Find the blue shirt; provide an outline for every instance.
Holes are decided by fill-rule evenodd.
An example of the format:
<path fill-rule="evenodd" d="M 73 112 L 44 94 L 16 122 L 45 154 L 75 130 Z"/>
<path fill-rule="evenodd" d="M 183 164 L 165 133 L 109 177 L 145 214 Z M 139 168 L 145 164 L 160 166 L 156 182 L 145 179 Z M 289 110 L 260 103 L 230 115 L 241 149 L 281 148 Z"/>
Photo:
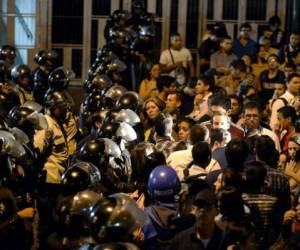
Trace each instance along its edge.
<path fill-rule="evenodd" d="M 251 39 L 250 39 L 245 46 L 242 45 L 239 40 L 234 40 L 233 43 L 232 51 L 240 58 L 244 55 L 247 54 L 254 58 L 256 54 L 256 45 L 257 45 L 255 41 Z"/>

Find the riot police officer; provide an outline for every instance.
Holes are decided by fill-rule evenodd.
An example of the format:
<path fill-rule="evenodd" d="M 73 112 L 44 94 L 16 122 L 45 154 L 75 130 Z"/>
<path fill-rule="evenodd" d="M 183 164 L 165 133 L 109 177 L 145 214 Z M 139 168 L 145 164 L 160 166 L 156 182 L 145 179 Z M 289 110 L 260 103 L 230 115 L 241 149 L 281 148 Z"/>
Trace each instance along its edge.
<path fill-rule="evenodd" d="M 58 54 L 53 50 L 41 50 L 35 55 L 34 60 L 38 65 L 38 67 L 32 72 L 33 78 L 33 94 L 35 101 L 41 104 L 43 104 L 43 99 L 46 92 L 48 88 L 48 79 L 49 75 L 54 68 L 57 62 L 58 56 Z"/>
<path fill-rule="evenodd" d="M 10 45 L 3 45 L 0 50 L 0 60 L 3 60 L 5 65 L 7 75 L 6 77 L 9 81 L 11 78 L 11 70 L 14 64 L 14 62 L 16 55 L 16 51 L 14 47 Z"/>
<path fill-rule="evenodd" d="M 11 78 L 14 84 L 16 84 L 17 93 L 18 93 L 21 105 L 27 101 L 33 101 L 33 94 L 31 89 L 32 85 L 31 72 L 30 68 L 27 65 L 23 64 L 19 64 L 14 67 L 11 71 Z"/>

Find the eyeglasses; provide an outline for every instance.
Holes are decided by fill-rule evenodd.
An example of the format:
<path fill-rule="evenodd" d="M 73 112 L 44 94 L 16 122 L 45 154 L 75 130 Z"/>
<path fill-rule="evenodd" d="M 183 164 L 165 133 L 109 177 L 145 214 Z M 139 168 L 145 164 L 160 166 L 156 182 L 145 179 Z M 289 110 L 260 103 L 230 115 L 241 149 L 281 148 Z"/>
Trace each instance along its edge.
<path fill-rule="evenodd" d="M 257 119 L 259 118 L 259 115 L 257 114 L 246 114 L 245 117 L 247 119 L 252 119 L 250 118 Z"/>

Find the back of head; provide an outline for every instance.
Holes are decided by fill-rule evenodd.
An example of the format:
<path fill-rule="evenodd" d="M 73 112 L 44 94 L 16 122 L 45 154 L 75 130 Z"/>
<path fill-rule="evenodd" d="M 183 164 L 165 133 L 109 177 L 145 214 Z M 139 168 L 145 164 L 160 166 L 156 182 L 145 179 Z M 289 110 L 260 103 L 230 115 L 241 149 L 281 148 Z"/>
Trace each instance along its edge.
<path fill-rule="evenodd" d="M 276 150 L 274 141 L 268 136 L 267 135 L 263 135 L 256 138 L 254 145 L 255 153 L 256 153 L 256 157 L 261 161 L 268 163 L 270 157 L 274 155 Z"/>
<path fill-rule="evenodd" d="M 208 103 L 210 107 L 213 106 L 219 106 L 223 108 L 223 109 L 227 111 L 228 110 L 231 108 L 231 101 L 229 97 L 227 96 L 216 94 L 218 95 L 215 95 L 211 96 L 211 97 L 208 102 Z"/>
<path fill-rule="evenodd" d="M 201 141 L 203 142 L 208 140 L 209 134 L 209 130 L 204 125 L 196 124 L 192 126 L 190 132 L 190 143 L 193 145 Z"/>
<path fill-rule="evenodd" d="M 227 145 L 225 149 L 225 154 L 229 167 L 239 172 L 242 172 L 243 170 L 243 166 L 248 156 L 249 152 L 249 148 L 247 144 L 244 140 L 234 139 L 232 139 Z"/>
<path fill-rule="evenodd" d="M 162 75 L 158 77 L 157 82 L 157 87 L 159 92 L 163 91 L 164 86 L 165 87 L 169 88 L 174 81 L 175 83 L 175 78 L 171 76 L 167 75 Z"/>
<path fill-rule="evenodd" d="M 240 59 L 232 61 L 231 66 L 236 70 L 240 70 L 242 72 L 246 72 L 247 70 L 247 69 L 246 65 L 244 61 Z"/>
<path fill-rule="evenodd" d="M 218 194 L 218 201 L 220 213 L 224 216 L 223 217 L 230 221 L 237 222 L 243 222 L 241 221 L 245 215 L 244 208 L 244 203 L 240 192 L 233 187 L 228 187 L 230 188 L 220 190 Z"/>
<path fill-rule="evenodd" d="M 210 145 L 206 142 L 199 142 L 193 146 L 192 151 L 193 163 L 204 168 L 206 168 L 210 162 L 211 158 L 211 150 Z"/>
<path fill-rule="evenodd" d="M 261 189 L 263 187 L 267 171 L 262 163 L 257 161 L 256 161 L 249 163 L 245 168 L 246 185 L 247 189 L 253 191 L 257 191 Z"/>

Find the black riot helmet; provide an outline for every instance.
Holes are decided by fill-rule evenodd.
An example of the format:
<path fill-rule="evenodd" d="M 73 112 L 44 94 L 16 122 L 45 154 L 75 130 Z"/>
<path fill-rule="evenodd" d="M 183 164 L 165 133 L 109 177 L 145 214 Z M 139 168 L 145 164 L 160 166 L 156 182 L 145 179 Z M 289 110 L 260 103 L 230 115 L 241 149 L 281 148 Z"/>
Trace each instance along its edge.
<path fill-rule="evenodd" d="M 89 162 L 78 162 L 76 163 L 66 170 L 62 176 L 61 183 L 64 194 L 74 194 L 80 191 L 93 187 L 98 183 L 99 183 L 101 179 L 101 175 L 99 170 L 96 166 Z"/>
<path fill-rule="evenodd" d="M 126 91 L 127 93 L 127 89 L 121 85 L 115 85 L 113 86 L 106 91 L 105 96 L 110 98 L 114 100 L 115 101 L 117 101 Z"/>
<path fill-rule="evenodd" d="M 64 234 L 71 238 L 83 236 L 89 236 L 88 220 L 90 209 L 101 199 L 102 195 L 93 191 L 89 190 L 85 190 L 79 192 L 74 195 L 67 197 L 61 197 L 58 201 L 58 203 L 55 210 L 56 214 L 56 218 L 61 222 L 63 227 L 65 230 Z"/>
<path fill-rule="evenodd" d="M 58 121 L 64 122 L 66 118 L 68 110 L 69 110 L 69 105 L 68 101 L 69 97 L 66 93 L 62 91 L 54 90 L 49 89 L 46 93 L 45 95 L 44 102 L 45 108 L 49 110 L 52 116 Z"/>
<path fill-rule="evenodd" d="M 101 127 L 97 132 L 97 136 L 101 138 L 108 138 L 110 139 L 115 138 L 116 133 L 118 128 L 119 128 L 119 124 L 116 122 L 107 121 L 103 123 Z"/>
<path fill-rule="evenodd" d="M 96 240 L 101 241 L 107 241 L 111 240 L 118 241 L 128 241 L 132 235 L 133 232 L 140 227 L 141 227 L 147 222 L 147 218 L 143 211 L 137 207 L 136 202 L 124 194 L 118 194 L 118 193 L 102 199 L 90 210 L 89 217 L 89 225 L 92 235 Z"/>
<path fill-rule="evenodd" d="M 48 78 L 48 80 L 49 88 L 52 89 L 64 90 L 68 87 L 70 79 L 75 77 L 75 75 L 73 71 L 62 67 L 59 67 L 57 68 L 51 72 Z"/>
<path fill-rule="evenodd" d="M 64 91 L 53 90 L 49 89 L 46 93 L 44 99 L 45 107 L 50 109 L 55 106 L 62 104 L 68 105 L 67 104 L 67 97 Z"/>
<path fill-rule="evenodd" d="M 106 167 L 107 161 L 107 156 L 105 153 L 105 141 L 97 139 L 94 139 L 87 141 L 80 149 L 78 158 L 79 160 L 92 163 L 100 169 L 100 166 Z"/>
<path fill-rule="evenodd" d="M 105 109 L 112 109 L 114 105 L 113 100 L 107 97 L 102 96 L 100 92 L 94 91 L 85 97 L 85 99 L 83 103 L 85 110 L 92 111 L 99 111 Z"/>
<path fill-rule="evenodd" d="M 5 63 L 3 60 L 0 60 L 0 84 L 3 83 L 7 82 L 7 75 Z"/>
<path fill-rule="evenodd" d="M 116 10 L 112 13 L 111 18 L 113 22 L 118 22 L 122 20 L 126 22 L 129 18 L 130 17 L 130 13 L 126 10 Z"/>
<path fill-rule="evenodd" d="M 112 81 L 108 76 L 103 74 L 101 75 L 96 74 L 91 81 L 88 81 L 85 85 L 86 90 L 89 94 L 90 93 L 95 90 L 105 91 L 111 87 L 112 85 Z"/>
<path fill-rule="evenodd" d="M 31 120 L 27 118 L 34 112 L 30 109 L 25 107 L 18 106 L 16 106 L 12 108 L 6 117 L 5 120 L 9 127 L 16 127 L 20 129 L 25 132 L 29 137 L 33 136 L 34 132 L 34 124 L 29 121 Z"/>
<path fill-rule="evenodd" d="M 111 139 L 115 141 L 118 141 L 118 139 L 122 139 L 128 142 L 131 142 L 137 139 L 137 135 L 135 130 L 128 123 L 122 122 L 115 122 L 107 121 L 106 123 L 105 121 L 97 132 L 98 137 L 103 138 L 107 138 Z"/>
<path fill-rule="evenodd" d="M 41 50 L 35 54 L 34 59 L 34 60 L 38 65 L 43 66 L 47 66 L 52 68 L 56 63 L 58 58 L 58 55 L 56 51 L 52 50 Z"/>
<path fill-rule="evenodd" d="M 155 31 L 152 26 L 146 25 L 144 26 L 139 27 L 138 32 L 138 37 L 141 39 L 151 38 L 155 37 Z"/>
<path fill-rule="evenodd" d="M 136 92 L 132 91 L 128 91 L 122 95 L 117 101 L 116 103 L 116 107 L 120 109 L 130 109 L 136 112 L 140 104 L 141 104 L 141 100 L 139 96 Z"/>
<path fill-rule="evenodd" d="M 16 105 L 20 105 L 20 101 L 18 95 L 13 92 L 6 93 L 6 92 L 1 91 L 1 88 L 0 91 L 0 117 L 4 118 L 12 108 Z"/>
<path fill-rule="evenodd" d="M 31 71 L 28 65 L 23 64 L 19 64 L 14 67 L 11 72 L 11 77 L 13 81 L 17 84 L 21 84 L 22 86 L 22 79 L 27 78 L 30 80 L 31 78 Z"/>
<path fill-rule="evenodd" d="M 114 27 L 109 29 L 109 39 L 112 40 L 122 40 L 124 42 L 127 36 L 126 30 L 122 28 L 116 28 Z"/>
<path fill-rule="evenodd" d="M 108 163 L 109 156 L 116 157 L 120 157 L 121 153 L 120 149 L 116 143 L 111 140 L 107 138 L 101 138 L 97 139 L 92 139 L 86 142 L 81 148 L 79 154 L 79 160 L 83 161 L 90 162 L 96 166 L 101 170 L 99 171 L 105 171 L 106 167 Z"/>
<path fill-rule="evenodd" d="M 13 62 L 16 56 L 16 51 L 14 47 L 10 45 L 3 45 L 0 50 L 0 59 L 5 60 L 5 61 L 8 60 L 12 62 Z"/>

